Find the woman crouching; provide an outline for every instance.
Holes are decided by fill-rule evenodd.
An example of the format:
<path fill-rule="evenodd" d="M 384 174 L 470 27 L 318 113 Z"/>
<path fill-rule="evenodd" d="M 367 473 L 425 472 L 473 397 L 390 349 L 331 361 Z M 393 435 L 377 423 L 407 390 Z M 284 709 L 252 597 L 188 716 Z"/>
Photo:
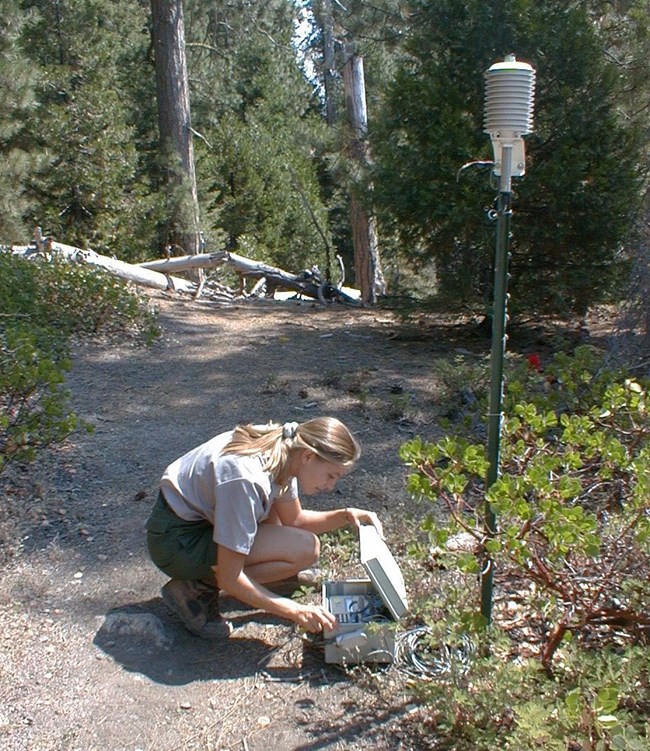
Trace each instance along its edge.
<path fill-rule="evenodd" d="M 352 507 L 323 511 L 303 509 L 300 496 L 333 490 L 338 480 L 350 471 L 360 456 L 360 445 L 344 424 L 333 417 L 318 417 L 299 424 L 240 425 L 191 450 L 167 467 L 162 478 L 159 496 L 147 524 L 148 547 L 153 562 L 171 579 L 162 587 L 162 599 L 192 633 L 207 639 L 228 638 L 233 628 L 219 613 L 218 596 L 219 589 L 252 607 L 288 619 L 314 633 L 335 627 L 335 617 L 321 606 L 302 604 L 273 592 L 274 584 L 296 577 L 317 562 L 320 550 L 318 535 L 348 525 L 373 524 L 382 533 L 376 513 Z"/>

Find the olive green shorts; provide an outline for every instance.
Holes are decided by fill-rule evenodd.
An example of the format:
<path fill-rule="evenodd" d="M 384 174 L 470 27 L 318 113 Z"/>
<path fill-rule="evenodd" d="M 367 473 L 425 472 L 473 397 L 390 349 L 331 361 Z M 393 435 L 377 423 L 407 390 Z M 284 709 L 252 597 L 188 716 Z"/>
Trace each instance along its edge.
<path fill-rule="evenodd" d="M 214 574 L 211 568 L 217 562 L 217 546 L 213 539 L 213 527 L 208 521 L 186 521 L 177 516 L 168 506 L 161 491 L 146 524 L 148 549 L 152 560 L 158 568 L 170 577 L 184 580 L 193 579 L 214 580 Z"/>

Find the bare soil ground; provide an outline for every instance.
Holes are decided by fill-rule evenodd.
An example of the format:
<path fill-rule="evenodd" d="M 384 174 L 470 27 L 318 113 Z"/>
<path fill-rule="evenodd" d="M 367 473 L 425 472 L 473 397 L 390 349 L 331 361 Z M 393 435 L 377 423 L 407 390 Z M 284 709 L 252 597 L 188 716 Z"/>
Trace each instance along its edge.
<path fill-rule="evenodd" d="M 490 344 L 449 321 L 426 330 L 401 326 L 388 311 L 324 308 L 310 302 L 260 302 L 222 307 L 153 295 L 164 334 L 150 349 L 127 344 L 79 344 L 68 381 L 74 410 L 95 428 L 93 433 L 79 433 L 29 467 L 13 471 L 2 503 L 6 558 L 0 583 L 0 746 L 7 751 L 261 751 L 314 751 L 322 749 L 428 749 L 428 742 L 415 734 L 420 710 L 409 695 L 405 676 L 396 670 L 360 668 L 348 672 L 324 663 L 322 652 L 302 639 L 294 626 L 226 599 L 223 604 L 236 629 L 229 642 L 217 645 L 193 637 L 164 609 L 158 591 L 166 579 L 147 558 L 143 528 L 164 467 L 183 452 L 240 421 L 300 420 L 323 413 L 342 418 L 361 439 L 365 452 L 355 472 L 343 479 L 335 493 L 309 501 L 315 507 L 363 506 L 376 510 L 384 521 L 388 542 L 415 587 L 404 549 L 416 526 L 410 519 L 424 513 L 405 495 L 405 470 L 398 457 L 399 445 L 416 433 L 432 440 L 440 435 L 436 417 L 453 407 L 453 366 L 442 378 L 437 365 L 444 359 L 463 367 L 486 356 Z M 418 588 L 429 586 L 419 574 Z"/>

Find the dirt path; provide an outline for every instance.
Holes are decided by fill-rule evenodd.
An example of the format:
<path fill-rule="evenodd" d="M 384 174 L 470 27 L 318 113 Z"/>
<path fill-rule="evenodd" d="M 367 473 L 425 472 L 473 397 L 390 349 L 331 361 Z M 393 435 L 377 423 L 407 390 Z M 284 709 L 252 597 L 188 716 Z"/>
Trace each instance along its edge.
<path fill-rule="evenodd" d="M 406 734 L 401 721 L 415 710 L 401 690 L 400 675 L 359 670 L 353 677 L 323 662 L 321 653 L 304 644 L 291 625 L 227 602 L 236 630 L 230 641 L 218 647 L 190 636 L 164 609 L 158 593 L 166 578 L 151 565 L 144 547 L 143 526 L 163 468 L 180 454 L 236 422 L 300 419 L 319 414 L 334 414 L 347 422 L 364 444 L 364 456 L 355 471 L 341 482 L 336 494 L 316 499 L 313 506 L 360 505 L 380 512 L 397 557 L 403 556 L 405 521 L 413 506 L 403 491 L 405 471 L 398 458 L 399 445 L 413 434 L 432 435 L 438 384 L 432 371 L 440 342 L 395 335 L 399 328 L 389 314 L 373 311 L 326 310 L 310 303 L 263 303 L 222 308 L 154 297 L 162 315 L 163 339 L 152 347 L 82 345 L 77 348 L 69 381 L 75 411 L 96 427 L 93 433 L 77 435 L 43 461 L 16 476 L 3 503 L 22 520 L 20 550 L 3 566 L 0 592 L 0 746 L 7 751 L 128 751 L 147 750 L 315 751 L 319 749 L 423 749 Z M 448 330 L 444 349 L 456 346 Z M 457 357 L 473 357 L 465 348 Z"/>

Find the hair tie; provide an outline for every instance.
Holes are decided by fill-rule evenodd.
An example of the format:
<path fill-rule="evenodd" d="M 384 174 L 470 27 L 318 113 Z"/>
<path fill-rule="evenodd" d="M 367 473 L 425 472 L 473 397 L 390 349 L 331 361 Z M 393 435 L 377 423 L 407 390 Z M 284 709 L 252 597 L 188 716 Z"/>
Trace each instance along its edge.
<path fill-rule="evenodd" d="M 287 422 L 283 425 L 282 438 L 285 440 L 293 440 L 296 436 L 299 425 L 299 422 Z"/>

